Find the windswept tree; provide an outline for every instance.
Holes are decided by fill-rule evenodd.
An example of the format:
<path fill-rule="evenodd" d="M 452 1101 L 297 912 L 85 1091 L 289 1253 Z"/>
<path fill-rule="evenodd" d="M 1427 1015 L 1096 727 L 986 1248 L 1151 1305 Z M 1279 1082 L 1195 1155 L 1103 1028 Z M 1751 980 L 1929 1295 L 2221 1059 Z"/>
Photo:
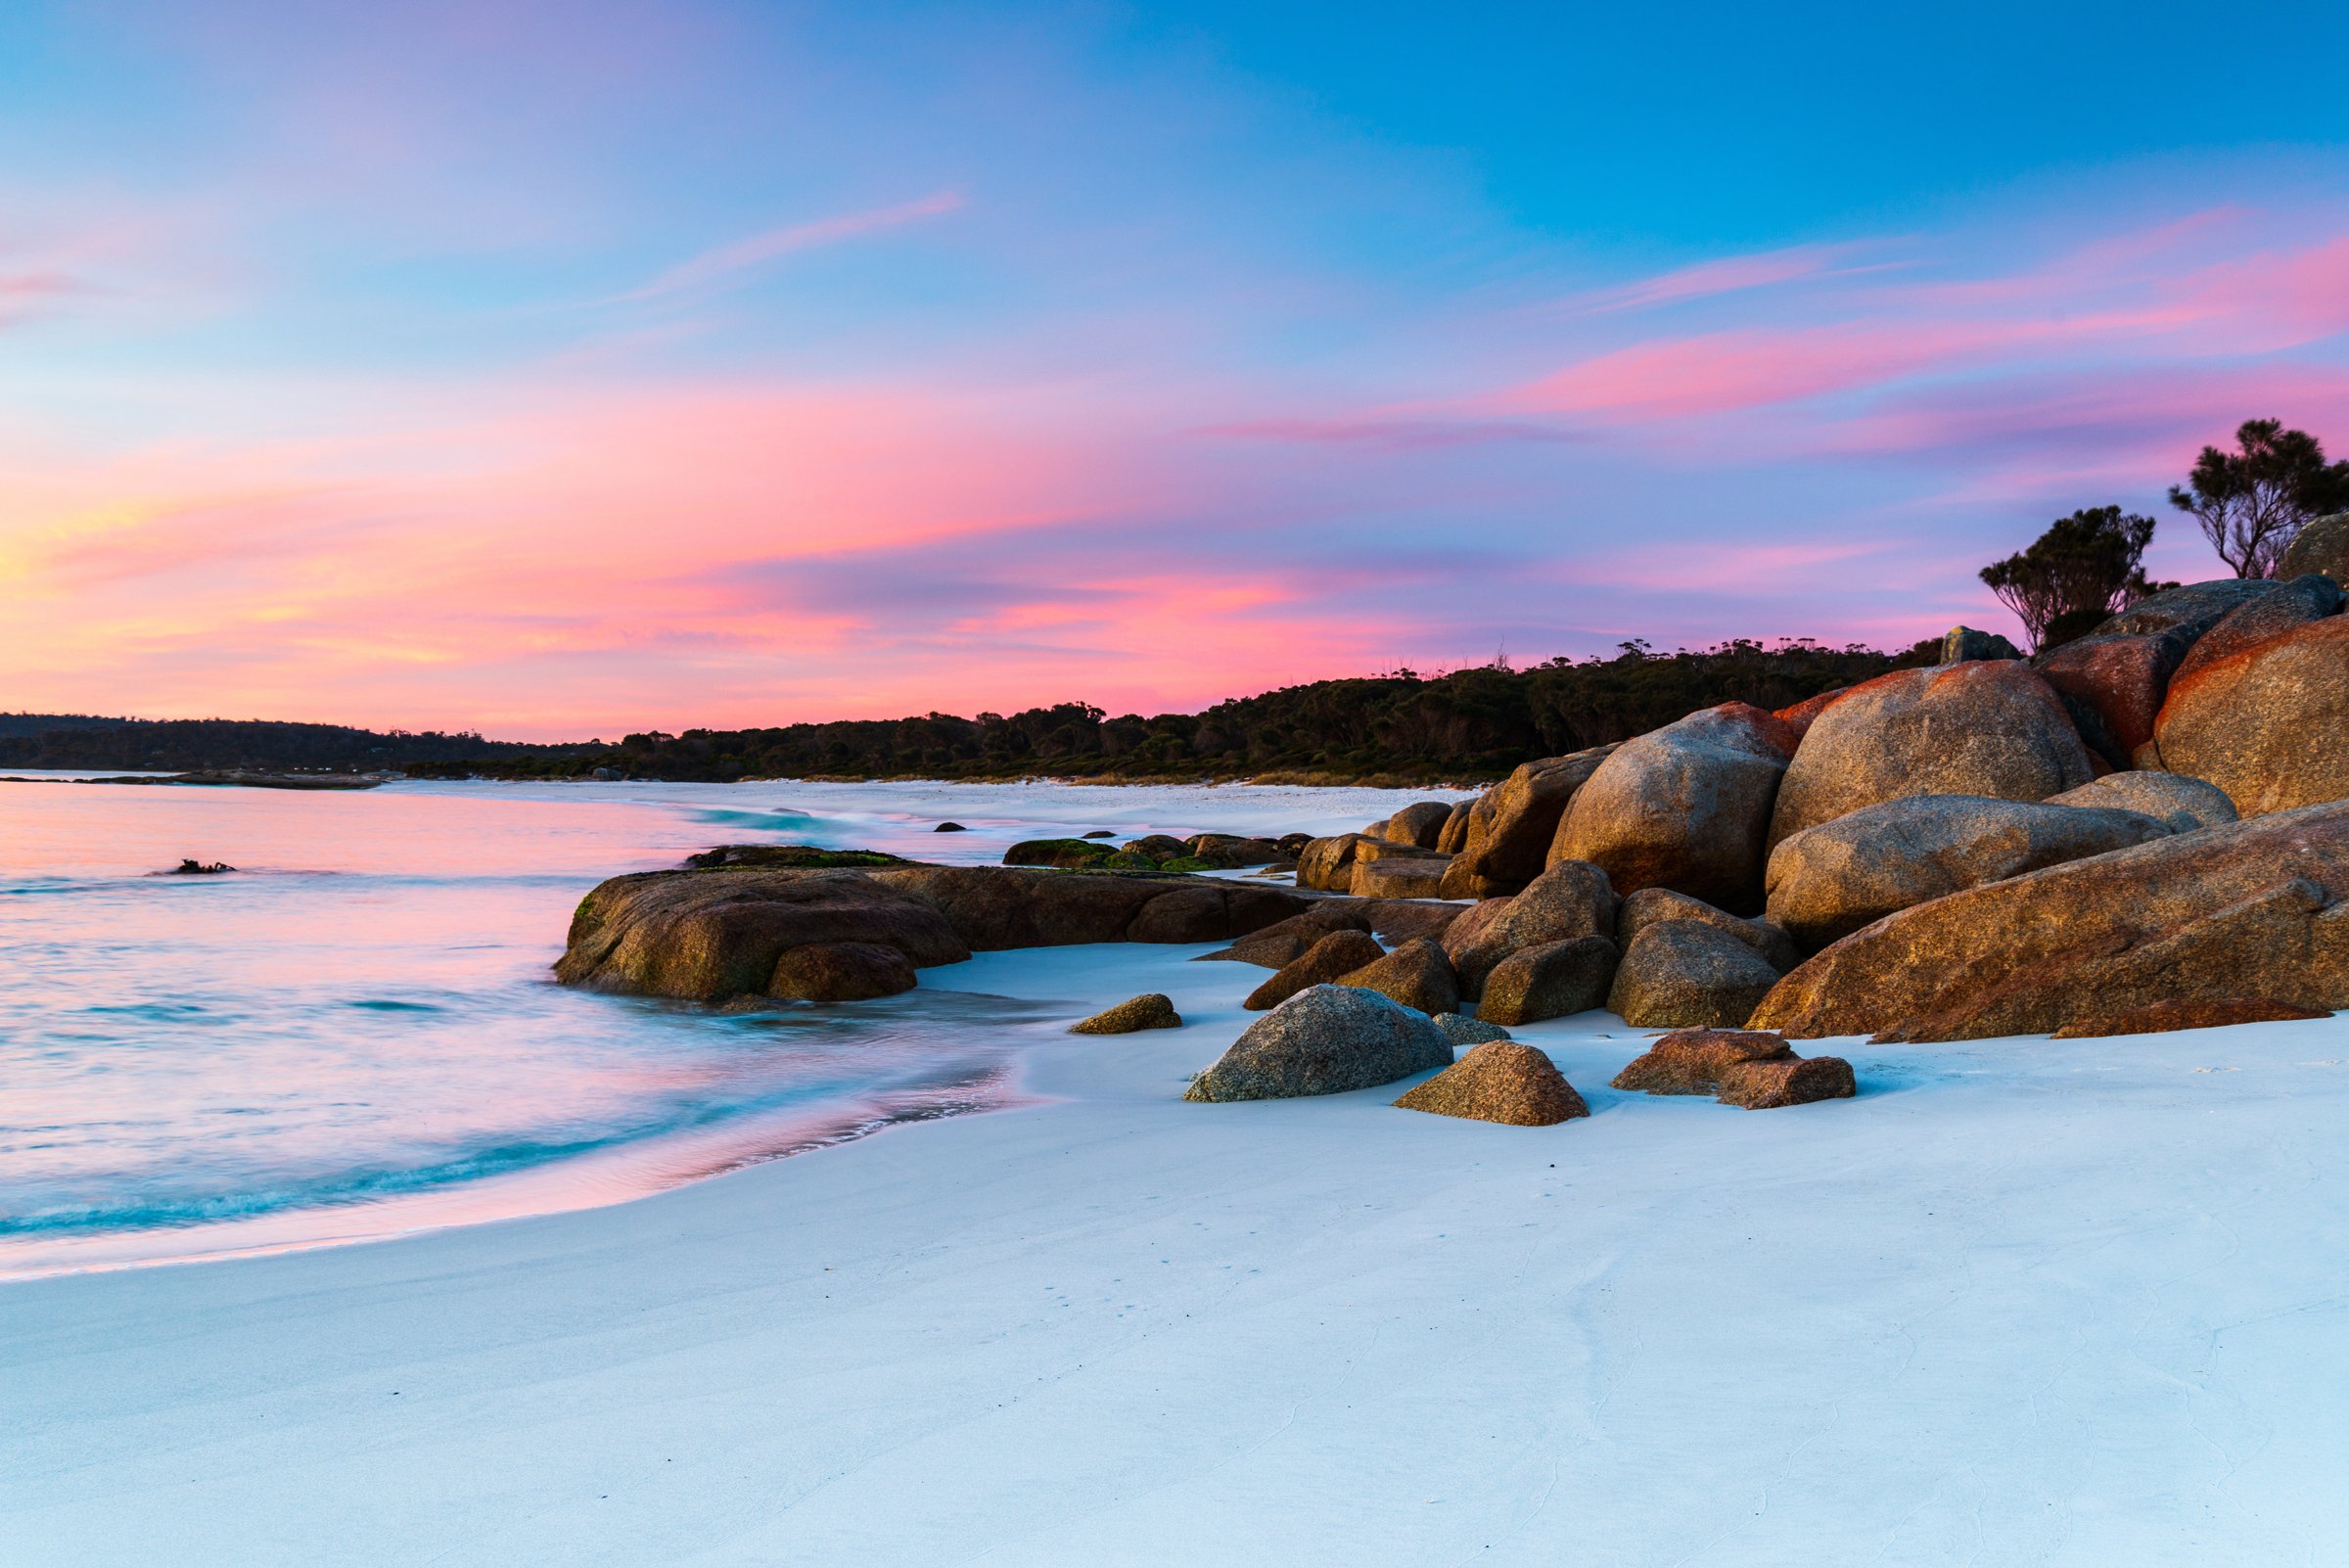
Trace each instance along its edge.
<path fill-rule="evenodd" d="M 2230 453 L 2215 446 L 2204 446 L 2185 486 L 2172 486 L 2168 495 L 2172 505 L 2194 516 L 2215 550 L 2239 578 L 2272 576 L 2287 545 L 2308 520 L 2349 507 L 2349 461 L 2327 463 L 2319 438 L 2271 419 L 2246 421 L 2236 431 L 2237 451 Z"/>
<path fill-rule="evenodd" d="M 2155 530 L 2155 520 L 2110 506 L 2082 510 L 2053 523 L 2033 545 L 1983 570 L 1980 577 L 2022 623 L 2035 650 L 2076 637 L 2128 603 L 2154 590 L 2142 571 L 2142 557 Z"/>

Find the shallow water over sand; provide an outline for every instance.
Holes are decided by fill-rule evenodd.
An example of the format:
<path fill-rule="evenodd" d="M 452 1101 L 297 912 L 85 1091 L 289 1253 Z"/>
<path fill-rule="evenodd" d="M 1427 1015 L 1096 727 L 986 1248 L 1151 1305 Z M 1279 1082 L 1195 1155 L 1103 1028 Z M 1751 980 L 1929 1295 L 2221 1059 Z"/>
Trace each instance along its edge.
<path fill-rule="evenodd" d="M 920 991 L 884 1001 L 739 1015 L 566 991 L 547 980 L 574 903 L 603 876 L 663 866 L 714 842 L 799 842 L 877 848 L 930 859 L 992 864 L 1013 839 L 1104 826 L 1125 833 L 1354 827 L 1412 797 L 1373 791 L 785 784 L 518 786 L 406 783 L 355 794 L 44 783 L 0 783 L 0 1277 L 330 1242 L 601 1203 L 906 1121 L 996 1105 L 1012 1092 L 1019 1047 L 1065 1025 L 1068 1010 L 956 990 L 954 967 L 925 971 Z M 187 856 L 240 867 L 233 876 L 154 876 Z M 974 831 L 935 834 L 945 815 Z"/>

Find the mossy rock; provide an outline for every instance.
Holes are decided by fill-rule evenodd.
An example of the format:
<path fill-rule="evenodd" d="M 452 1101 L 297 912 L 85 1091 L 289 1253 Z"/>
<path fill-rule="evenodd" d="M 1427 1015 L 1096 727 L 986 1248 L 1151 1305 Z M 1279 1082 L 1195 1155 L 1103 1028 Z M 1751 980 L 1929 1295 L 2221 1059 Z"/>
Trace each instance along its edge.
<path fill-rule="evenodd" d="M 1146 1030 L 1180 1028 L 1182 1021 L 1170 998 L 1162 993 L 1144 993 L 1071 1026 L 1070 1033 L 1085 1035 L 1113 1035 L 1134 1033 Z"/>
<path fill-rule="evenodd" d="M 1104 845 L 1080 839 L 1061 838 L 1025 841 L 1011 846 L 1005 853 L 1001 863 L 1007 866 L 1038 866 L 1068 869 L 1103 864 L 1113 859 L 1113 853 Z"/>
<path fill-rule="evenodd" d="M 856 869 L 916 864 L 884 852 L 832 849 L 806 845 L 724 845 L 686 857 L 685 866 L 694 869 Z"/>

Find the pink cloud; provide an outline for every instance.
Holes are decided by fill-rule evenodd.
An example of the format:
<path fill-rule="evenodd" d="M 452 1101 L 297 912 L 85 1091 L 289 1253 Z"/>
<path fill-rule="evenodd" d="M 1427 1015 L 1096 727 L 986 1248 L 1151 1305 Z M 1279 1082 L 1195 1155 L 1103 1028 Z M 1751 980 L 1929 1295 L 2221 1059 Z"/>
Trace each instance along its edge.
<path fill-rule="evenodd" d="M 613 302 L 643 300 L 703 287 L 791 254 L 959 210 L 967 204 L 959 192 L 942 191 L 911 202 L 777 228 L 708 251 L 660 273 L 641 287 L 614 297 Z"/>
<path fill-rule="evenodd" d="M 1582 294 L 1561 301 L 1561 308 L 1596 312 L 1638 309 L 1719 296 L 1780 284 L 1881 270 L 1892 263 L 1862 267 L 1841 267 L 1835 263 L 1865 249 L 1859 245 L 1808 245 L 1701 262 L 1616 287 Z"/>

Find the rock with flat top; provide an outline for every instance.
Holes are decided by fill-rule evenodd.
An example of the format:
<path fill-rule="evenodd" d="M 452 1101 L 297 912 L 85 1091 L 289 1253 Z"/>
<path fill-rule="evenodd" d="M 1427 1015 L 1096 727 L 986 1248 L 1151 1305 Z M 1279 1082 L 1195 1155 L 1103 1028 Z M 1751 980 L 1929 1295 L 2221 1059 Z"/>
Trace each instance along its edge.
<path fill-rule="evenodd" d="M 1474 1046 L 1454 1064 L 1394 1101 L 1398 1107 L 1452 1117 L 1526 1127 L 1552 1126 L 1589 1115 L 1586 1102 L 1543 1052 L 1510 1041 L 1491 1041 Z"/>
<path fill-rule="evenodd" d="M 1251 1025 L 1217 1062 L 1195 1078 L 1184 1097 L 1193 1101 L 1221 1102 L 1340 1093 L 1381 1084 L 1453 1063 L 1454 1049 L 1449 1038 L 1428 1019 L 1369 991 L 1325 984 L 1299 992 Z"/>

